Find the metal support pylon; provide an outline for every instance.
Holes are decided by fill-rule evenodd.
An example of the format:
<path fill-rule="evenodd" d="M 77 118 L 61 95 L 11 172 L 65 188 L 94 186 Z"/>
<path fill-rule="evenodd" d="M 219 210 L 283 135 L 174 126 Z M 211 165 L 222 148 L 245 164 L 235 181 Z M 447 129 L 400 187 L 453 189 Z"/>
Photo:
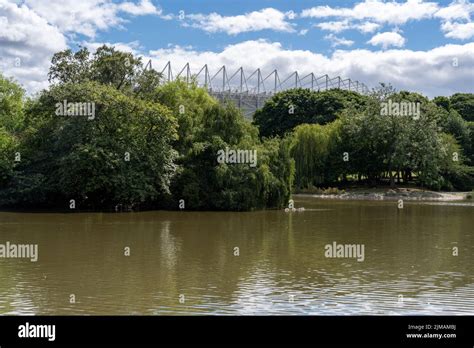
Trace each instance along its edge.
<path fill-rule="evenodd" d="M 368 94 L 369 90 L 366 85 L 358 81 L 354 81 L 350 79 L 343 79 L 339 76 L 331 78 L 326 74 L 318 77 L 314 73 L 310 73 L 301 78 L 297 70 L 282 80 L 276 68 L 263 79 L 262 69 L 257 69 L 250 75 L 245 74 L 245 70 L 242 66 L 234 72 L 229 79 L 228 68 L 224 64 L 212 77 L 207 63 L 200 69 L 197 74 L 193 74 L 190 63 L 186 63 L 182 69 L 175 75 L 173 74 L 172 65 L 169 60 L 161 71 L 162 79 L 165 83 L 174 81 L 176 79 L 184 79 L 187 84 L 194 83 L 208 90 L 210 94 L 221 100 L 228 98 L 234 100 L 239 108 L 249 108 L 245 113 L 251 113 L 261 106 L 261 102 L 264 102 L 274 94 L 288 89 L 297 88 L 305 88 L 318 91 L 325 90 L 329 90 L 333 88 L 344 89 L 357 92 L 363 94 Z M 152 69 L 152 62 L 150 59 L 143 70 L 147 70 Z"/>

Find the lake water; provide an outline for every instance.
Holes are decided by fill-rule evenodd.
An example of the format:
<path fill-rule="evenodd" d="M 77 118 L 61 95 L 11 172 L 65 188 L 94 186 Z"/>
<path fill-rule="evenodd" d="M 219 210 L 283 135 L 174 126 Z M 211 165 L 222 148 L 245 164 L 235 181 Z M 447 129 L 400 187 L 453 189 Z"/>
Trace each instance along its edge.
<path fill-rule="evenodd" d="M 396 202 L 376 201 L 331 201 L 298 196 L 295 200 L 296 207 L 306 207 L 304 212 L 287 213 L 275 210 L 243 213 L 229 212 L 172 212 L 52 214 L 46 213 L 0 213 L 0 244 L 11 243 L 38 244 L 39 258 L 36 263 L 26 259 L 0 258 L 0 314 L 116 314 L 173 315 L 177 314 L 266 315 L 447 314 L 474 315 L 474 205 L 470 203 L 451 203 L 405 202 L 404 209 L 398 210 Z M 353 258 L 325 258 L 325 245 L 339 243 L 364 245 L 364 260 L 360 262 Z M 129 247 L 131 256 L 124 255 Z"/>

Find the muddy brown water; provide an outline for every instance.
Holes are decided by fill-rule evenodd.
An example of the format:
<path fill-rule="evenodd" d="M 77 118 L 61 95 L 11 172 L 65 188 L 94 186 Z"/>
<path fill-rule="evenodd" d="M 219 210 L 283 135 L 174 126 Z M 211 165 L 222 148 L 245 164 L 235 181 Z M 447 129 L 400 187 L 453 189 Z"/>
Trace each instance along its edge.
<path fill-rule="evenodd" d="M 396 202 L 374 201 L 344 201 L 324 200 L 301 196 L 295 198 L 295 207 L 304 207 L 306 211 L 289 213 L 273 210 L 241 213 L 231 212 L 170 212 L 49 214 L 0 212 L 0 243 L 38 244 L 38 260 L 11 258 L 0 258 L 0 314 L 72 314 L 123 315 L 127 314 L 166 315 L 206 314 L 211 315 L 294 315 L 419 314 L 474 315 L 474 203 L 406 202 L 403 209 L 399 210 Z M 325 256 L 326 244 L 339 243 L 364 245 L 364 261 L 354 258 L 329 258 Z"/>

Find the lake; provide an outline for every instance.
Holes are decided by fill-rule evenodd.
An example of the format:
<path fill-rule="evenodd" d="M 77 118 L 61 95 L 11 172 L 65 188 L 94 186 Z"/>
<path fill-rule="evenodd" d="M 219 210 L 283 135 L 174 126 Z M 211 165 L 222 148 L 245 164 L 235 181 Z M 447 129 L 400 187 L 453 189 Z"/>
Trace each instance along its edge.
<path fill-rule="evenodd" d="M 164 211 L 129 213 L 77 213 L 73 214 L 0 212 L 0 243 L 38 244 L 38 260 L 11 258 L 0 258 L 0 314 L 147 315 L 398 315 L 406 314 L 455 315 L 474 315 L 474 203 L 405 202 L 403 209 L 397 209 L 397 202 L 324 200 L 296 195 L 294 206 L 306 208 L 300 212 L 288 212 L 273 210 L 253 212 L 172 212 Z M 326 246 L 334 243 L 363 245 L 364 256 L 362 261 L 352 257 L 326 257 Z"/>

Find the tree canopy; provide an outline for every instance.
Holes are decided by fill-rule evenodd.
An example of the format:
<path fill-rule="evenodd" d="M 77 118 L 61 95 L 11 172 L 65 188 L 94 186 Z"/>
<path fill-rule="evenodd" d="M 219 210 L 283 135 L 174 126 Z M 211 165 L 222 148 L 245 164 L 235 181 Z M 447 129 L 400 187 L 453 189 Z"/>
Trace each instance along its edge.
<path fill-rule="evenodd" d="M 455 93 L 450 98 L 450 107 L 457 111 L 463 118 L 463 119 L 467 121 L 474 122 L 474 93 Z"/>
<path fill-rule="evenodd" d="M 372 185 L 386 183 L 393 186 L 396 182 L 411 183 L 434 189 L 473 189 L 473 168 L 468 166 L 470 162 L 469 155 L 472 134 L 467 122 L 463 120 L 455 110 L 448 111 L 418 94 L 404 91 L 396 93 L 390 86 L 382 85 L 379 89 L 375 90 L 364 107 L 358 109 L 353 106 L 343 109 L 336 121 L 323 125 L 312 125 L 304 124 L 297 126 L 292 134 L 292 154 L 295 160 L 296 168 L 295 184 L 298 189 L 305 189 L 312 186 L 325 186 L 345 184 L 350 179 L 359 181 L 363 178 Z M 395 103 L 409 102 L 420 103 L 420 114 L 418 118 L 411 115 L 382 115 L 381 104 L 389 100 Z"/>
<path fill-rule="evenodd" d="M 72 199 L 78 209 L 110 210 L 119 207 L 130 209 L 149 209 L 156 208 L 179 209 L 182 201 L 187 209 L 248 210 L 285 205 L 290 196 L 293 176 L 293 162 L 289 154 L 288 142 L 275 139 L 262 144 L 257 128 L 244 119 L 239 110 L 230 105 L 221 105 L 202 88 L 179 81 L 160 85 L 160 74 L 152 69 L 143 70 L 141 59 L 107 46 L 102 46 L 92 55 L 85 47 L 76 52 L 65 50 L 54 55 L 49 76 L 52 85 L 31 100 L 25 100 L 22 89 L 7 79 L 0 79 L 2 114 L 0 124 L 0 206 L 67 209 Z M 256 152 L 255 163 L 218 163 L 218 152 L 227 149 Z"/>
<path fill-rule="evenodd" d="M 358 109 L 367 103 L 367 99 L 358 93 L 342 90 L 331 90 L 320 92 L 312 91 L 308 89 L 299 88 L 297 89 L 292 89 L 275 94 L 263 107 L 255 113 L 254 120 L 254 124 L 258 126 L 261 137 L 282 136 L 289 133 L 298 125 L 307 123 L 324 125 L 335 120 L 339 112 L 346 108 L 352 106 Z"/>
<path fill-rule="evenodd" d="M 140 58 L 102 45 L 93 54 L 83 47 L 77 51 L 65 50 L 54 55 L 49 75 L 51 85 L 34 98 L 27 98 L 22 88 L 15 82 L 0 76 L 0 207 L 68 209 L 72 200 L 78 209 L 110 210 L 119 207 L 142 209 L 250 210 L 265 208 L 281 208 L 287 204 L 293 188 L 340 186 L 358 182 L 377 184 L 413 184 L 428 188 L 472 190 L 474 184 L 474 148 L 473 95 L 457 93 L 450 97 L 438 97 L 431 100 L 419 94 L 406 91 L 397 92 L 389 85 L 382 84 L 369 95 L 339 90 L 317 92 L 304 89 L 295 89 L 275 94 L 255 115 L 253 124 L 247 121 L 236 107 L 229 103 L 220 103 L 195 84 L 178 81 L 160 84 L 161 75 L 153 69 L 144 69 Z M 417 114 L 386 113 L 387 105 L 403 104 L 416 106 Z"/>

